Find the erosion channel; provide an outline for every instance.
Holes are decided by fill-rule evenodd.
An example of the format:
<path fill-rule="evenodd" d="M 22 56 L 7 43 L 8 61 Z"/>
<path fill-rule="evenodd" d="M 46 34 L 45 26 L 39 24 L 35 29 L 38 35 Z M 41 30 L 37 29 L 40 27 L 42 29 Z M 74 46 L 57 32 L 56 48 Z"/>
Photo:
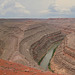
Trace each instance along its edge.
<path fill-rule="evenodd" d="M 47 54 L 40 60 L 40 66 L 46 70 L 48 70 L 48 64 L 49 66 L 50 67 L 49 62 L 50 64 L 50 61 L 53 56 L 56 49 L 59 45 L 61 42 L 61 41 L 54 43 L 51 47 L 50 45 L 50 49 L 49 47 Z M 49 69 L 50 69 L 51 68 L 49 68 Z"/>

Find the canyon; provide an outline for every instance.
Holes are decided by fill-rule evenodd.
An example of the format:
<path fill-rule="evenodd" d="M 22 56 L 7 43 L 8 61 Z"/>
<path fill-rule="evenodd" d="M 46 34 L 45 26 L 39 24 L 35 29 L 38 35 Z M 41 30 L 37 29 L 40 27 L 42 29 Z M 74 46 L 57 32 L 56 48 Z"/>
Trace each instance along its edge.
<path fill-rule="evenodd" d="M 75 19 L 73 18 L 51 18 L 47 19 L 0 19 L 0 73 L 1 73 L 0 75 L 4 72 L 6 72 L 6 75 L 10 75 L 7 69 L 3 69 L 3 72 L 1 65 L 3 65 L 4 68 L 6 65 L 5 63 L 7 62 L 9 65 L 6 66 L 8 67 L 12 66 L 9 64 L 12 63 L 14 67 L 14 64 L 19 65 L 19 64 L 25 68 L 26 67 L 27 69 L 32 69 L 30 68 L 36 69 L 32 72 L 38 72 L 37 73 L 33 75 L 37 75 L 55 75 L 59 74 L 66 75 L 74 75 L 75 73 L 75 40 Z M 28 70 L 25 74 L 23 70 L 23 74 L 24 75 L 32 75 L 32 73 L 30 73 L 30 70 Z M 13 72 L 14 75 L 21 75 L 22 73 L 20 74 Z M 2 64 L 3 62 L 5 64 Z M 44 68 L 45 66 L 46 68 L 46 69 Z M 41 70 L 42 72 L 42 73 L 40 72 Z M 22 67 L 21 70 L 22 72 Z M 45 65 L 46 63 L 46 67 Z M 13 68 L 12 69 L 13 71 Z M 50 71 L 52 72 L 49 72 Z M 53 72 L 55 73 L 52 73 Z"/>

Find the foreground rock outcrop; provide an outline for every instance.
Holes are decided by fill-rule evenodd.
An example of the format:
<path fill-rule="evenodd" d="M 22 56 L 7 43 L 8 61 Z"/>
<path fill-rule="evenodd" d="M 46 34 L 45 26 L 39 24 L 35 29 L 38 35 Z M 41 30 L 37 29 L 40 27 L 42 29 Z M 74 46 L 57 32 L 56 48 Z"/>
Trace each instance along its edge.
<path fill-rule="evenodd" d="M 0 59 L 0 75 L 58 75 L 58 74 L 52 73 L 48 71 L 47 72 L 39 70 L 25 66 L 23 66 L 23 65 L 10 62 Z M 60 75 L 61 74 L 59 74 L 59 75 Z"/>
<path fill-rule="evenodd" d="M 66 37 L 61 44 L 57 49 L 55 54 L 51 61 L 51 68 L 57 73 L 68 75 L 75 75 L 75 33 L 73 33 L 66 36 Z"/>

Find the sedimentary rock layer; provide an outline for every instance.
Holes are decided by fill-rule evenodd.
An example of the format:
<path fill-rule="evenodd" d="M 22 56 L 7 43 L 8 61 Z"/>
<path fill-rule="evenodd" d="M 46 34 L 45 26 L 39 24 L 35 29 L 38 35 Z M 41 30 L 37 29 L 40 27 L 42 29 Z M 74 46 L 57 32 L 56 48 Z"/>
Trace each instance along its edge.
<path fill-rule="evenodd" d="M 56 51 L 55 55 L 54 56 L 51 61 L 51 66 L 53 70 L 57 73 L 65 74 L 66 75 L 66 74 L 69 75 L 75 75 L 75 41 L 74 43 L 75 39 L 75 33 L 73 33 L 66 36 L 66 37 Z"/>
<path fill-rule="evenodd" d="M 47 50 L 49 46 L 53 43 L 53 41 L 54 39 L 54 42 L 57 41 L 61 40 L 63 37 L 63 36 L 60 31 L 61 30 L 58 30 L 52 26 L 46 23 L 39 23 L 31 25 L 28 26 L 24 24 L 23 23 L 25 22 L 20 22 L 20 23 L 15 21 L 6 21 L 6 20 L 2 22 L 0 26 L 0 58 L 3 59 L 15 62 L 20 63 L 24 65 L 27 65 L 32 67 L 36 67 L 40 68 L 39 67 L 35 61 L 33 57 L 37 54 L 33 53 L 35 54 L 32 53 L 31 55 L 32 50 L 30 49 L 32 49 L 32 45 L 37 42 L 37 41 L 41 43 L 40 48 L 35 49 L 34 51 L 38 52 L 38 56 L 39 56 L 41 57 L 37 57 L 38 61 L 39 61 L 42 56 L 41 55 L 38 49 L 40 49 L 40 51 L 44 52 L 45 55 L 45 52 L 49 51 Z M 26 26 L 29 28 L 23 27 Z M 21 23 L 23 24 L 21 26 Z M 55 40 L 56 39 L 58 40 Z M 43 51 L 44 50 L 46 51 Z"/>
<path fill-rule="evenodd" d="M 32 44 L 30 48 L 30 53 L 33 57 L 36 62 L 39 62 L 44 55 L 45 55 L 52 44 L 56 42 L 60 41 L 64 39 L 64 34 L 63 36 L 59 30 L 58 32 L 57 32 L 43 36 L 40 40 Z"/>

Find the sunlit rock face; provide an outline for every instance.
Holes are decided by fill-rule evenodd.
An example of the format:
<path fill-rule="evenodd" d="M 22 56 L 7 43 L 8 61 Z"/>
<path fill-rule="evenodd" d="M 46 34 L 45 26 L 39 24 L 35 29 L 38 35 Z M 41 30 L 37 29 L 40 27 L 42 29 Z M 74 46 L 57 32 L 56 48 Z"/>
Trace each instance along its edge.
<path fill-rule="evenodd" d="M 54 56 L 51 61 L 51 68 L 57 73 L 65 74 L 66 75 L 66 74 L 69 75 L 75 75 L 75 33 L 73 33 L 68 35 L 67 35 L 65 39 L 63 40 L 61 44 L 56 51 L 55 55 Z"/>

